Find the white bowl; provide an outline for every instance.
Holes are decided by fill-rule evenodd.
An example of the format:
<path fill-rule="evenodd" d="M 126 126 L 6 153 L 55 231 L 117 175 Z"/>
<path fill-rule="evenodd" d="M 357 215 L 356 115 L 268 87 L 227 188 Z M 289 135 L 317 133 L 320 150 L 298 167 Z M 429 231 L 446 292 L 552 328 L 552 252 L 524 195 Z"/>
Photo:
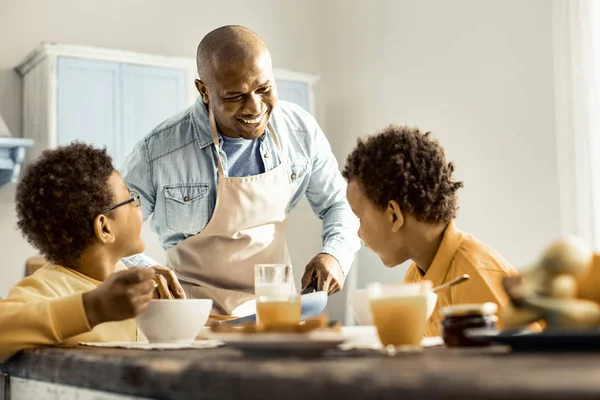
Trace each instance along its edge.
<path fill-rule="evenodd" d="M 213 301 L 210 299 L 179 299 L 175 300 L 151 300 L 146 310 L 141 314 L 136 317 L 136 321 L 141 331 L 151 343 L 189 343 L 193 341 L 207 321 L 212 308 Z"/>
<path fill-rule="evenodd" d="M 350 292 L 350 303 L 356 320 L 359 325 L 373 325 L 367 289 L 356 289 Z M 426 318 L 429 319 L 435 310 L 438 296 L 435 292 L 429 292 L 427 295 L 427 314 Z"/>
<path fill-rule="evenodd" d="M 350 292 L 350 305 L 353 311 L 356 320 L 359 325 L 373 325 L 368 295 L 368 291 L 365 289 L 355 289 Z"/>

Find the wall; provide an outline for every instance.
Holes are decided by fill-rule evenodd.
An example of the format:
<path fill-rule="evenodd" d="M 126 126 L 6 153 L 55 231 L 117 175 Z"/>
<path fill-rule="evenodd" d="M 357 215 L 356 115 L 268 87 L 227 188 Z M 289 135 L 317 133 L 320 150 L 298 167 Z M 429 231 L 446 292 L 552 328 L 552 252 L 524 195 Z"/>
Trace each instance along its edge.
<path fill-rule="evenodd" d="M 317 1 L 257 0 L 251 4 L 241 0 L 232 0 L 225 2 L 182 0 L 171 2 L 160 0 L 106 0 L 102 1 L 82 0 L 75 1 L 59 0 L 50 2 L 43 0 L 0 0 L 0 39 L 0 76 L 0 112 L 14 136 L 21 136 L 21 79 L 13 69 L 29 51 L 42 41 L 112 48 L 181 57 L 195 57 L 197 44 L 206 33 L 220 25 L 239 24 L 247 26 L 258 32 L 268 44 L 276 67 L 285 68 L 311 73 L 321 70 L 319 56 L 315 50 L 318 38 L 317 23 L 314 17 Z M 13 202 L 14 184 L 0 189 L 0 249 L 3 255 L 0 267 L 0 297 L 5 296 L 9 288 L 23 276 L 25 260 L 36 253 L 16 230 L 16 219 Z M 313 240 L 305 241 L 292 249 L 293 256 L 299 265 L 308 261 L 310 253 L 315 252 L 320 239 L 318 235 Z M 147 253 L 159 261 L 164 260 L 157 238 L 146 226 L 143 232 L 147 247 Z M 292 223 L 292 238 L 302 234 L 303 228 Z M 296 213 L 291 217 L 300 223 L 302 218 Z M 296 267 L 297 275 L 302 268 Z M 313 225 L 318 223 L 314 217 Z"/>
<path fill-rule="evenodd" d="M 391 123 L 414 125 L 432 131 L 446 149 L 448 158 L 456 163 L 456 178 L 464 181 L 466 187 L 459 191 L 459 227 L 474 234 L 497 249 L 518 268 L 526 267 L 535 257 L 543 245 L 560 234 L 557 168 L 555 143 L 552 41 L 552 2 L 541 0 L 524 1 L 456 0 L 451 2 L 427 0 L 382 1 L 336 0 L 325 2 L 324 21 L 335 21 L 335 25 L 323 22 L 321 101 L 325 118 L 324 127 L 340 160 L 353 148 L 357 137 L 372 133 Z M 405 269 L 387 270 L 369 250 L 362 250 L 359 256 L 358 286 L 363 286 L 370 280 L 401 280 Z"/>

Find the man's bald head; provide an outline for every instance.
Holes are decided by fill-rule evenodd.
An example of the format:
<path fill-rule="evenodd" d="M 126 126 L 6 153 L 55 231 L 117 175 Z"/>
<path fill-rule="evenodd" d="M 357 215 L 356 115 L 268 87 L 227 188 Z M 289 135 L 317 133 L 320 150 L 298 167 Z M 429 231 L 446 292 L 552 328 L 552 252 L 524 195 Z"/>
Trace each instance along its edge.
<path fill-rule="evenodd" d="M 264 134 L 271 114 L 276 106 L 278 98 L 270 54 L 261 38 L 250 29 L 240 26 L 224 26 L 213 31 L 206 35 L 198 46 L 197 59 L 199 78 L 194 81 L 203 102 L 215 121 L 219 131 L 226 136 L 243 138 L 253 140 Z"/>
<path fill-rule="evenodd" d="M 237 25 L 228 25 L 216 29 L 208 33 L 202 40 L 198 46 L 197 53 L 197 66 L 200 79 L 205 82 L 212 80 L 214 71 L 218 69 L 219 66 L 254 58 L 259 55 L 264 53 L 269 54 L 266 46 L 260 36 L 250 29 Z"/>

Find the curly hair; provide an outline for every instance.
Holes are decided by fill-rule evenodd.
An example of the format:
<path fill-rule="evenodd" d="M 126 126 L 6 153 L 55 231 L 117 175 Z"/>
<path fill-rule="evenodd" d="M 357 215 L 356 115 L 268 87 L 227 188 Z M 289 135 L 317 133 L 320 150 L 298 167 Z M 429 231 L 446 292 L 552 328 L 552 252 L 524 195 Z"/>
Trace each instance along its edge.
<path fill-rule="evenodd" d="M 446 161 L 444 151 L 437 141 L 430 136 L 430 132 L 423 133 L 416 128 L 391 125 L 365 140 L 358 139 L 357 146 L 348 157 L 342 174 L 349 181 L 356 181 L 369 199 L 380 209 L 385 209 L 391 200 L 395 200 L 403 211 L 410 213 L 419 221 L 431 223 L 447 223 L 456 216 L 457 206 L 456 191 L 463 186 L 462 182 L 452 181 L 453 164 Z"/>
<path fill-rule="evenodd" d="M 114 169 L 111 158 L 105 149 L 98 149 L 80 142 L 73 142 L 72 144 L 44 151 L 38 159 L 27 167 L 17 187 L 15 199 L 18 223 L 24 237 L 50 262 L 65 266 L 72 266 L 78 261 L 84 251 L 92 242 L 95 236 L 93 225 L 94 218 L 103 210 L 111 206 L 113 201 L 113 194 L 107 182 Z"/>

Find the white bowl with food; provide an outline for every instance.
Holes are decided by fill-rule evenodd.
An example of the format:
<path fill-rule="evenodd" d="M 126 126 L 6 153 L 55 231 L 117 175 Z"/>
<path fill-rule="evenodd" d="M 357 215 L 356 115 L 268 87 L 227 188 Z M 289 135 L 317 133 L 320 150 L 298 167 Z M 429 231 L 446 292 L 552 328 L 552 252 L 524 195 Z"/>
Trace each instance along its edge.
<path fill-rule="evenodd" d="M 206 323 L 212 309 L 213 301 L 210 299 L 162 299 L 158 300 L 151 300 L 146 310 L 141 314 L 136 317 L 136 321 L 141 331 L 150 343 L 189 343 L 193 341 Z"/>

